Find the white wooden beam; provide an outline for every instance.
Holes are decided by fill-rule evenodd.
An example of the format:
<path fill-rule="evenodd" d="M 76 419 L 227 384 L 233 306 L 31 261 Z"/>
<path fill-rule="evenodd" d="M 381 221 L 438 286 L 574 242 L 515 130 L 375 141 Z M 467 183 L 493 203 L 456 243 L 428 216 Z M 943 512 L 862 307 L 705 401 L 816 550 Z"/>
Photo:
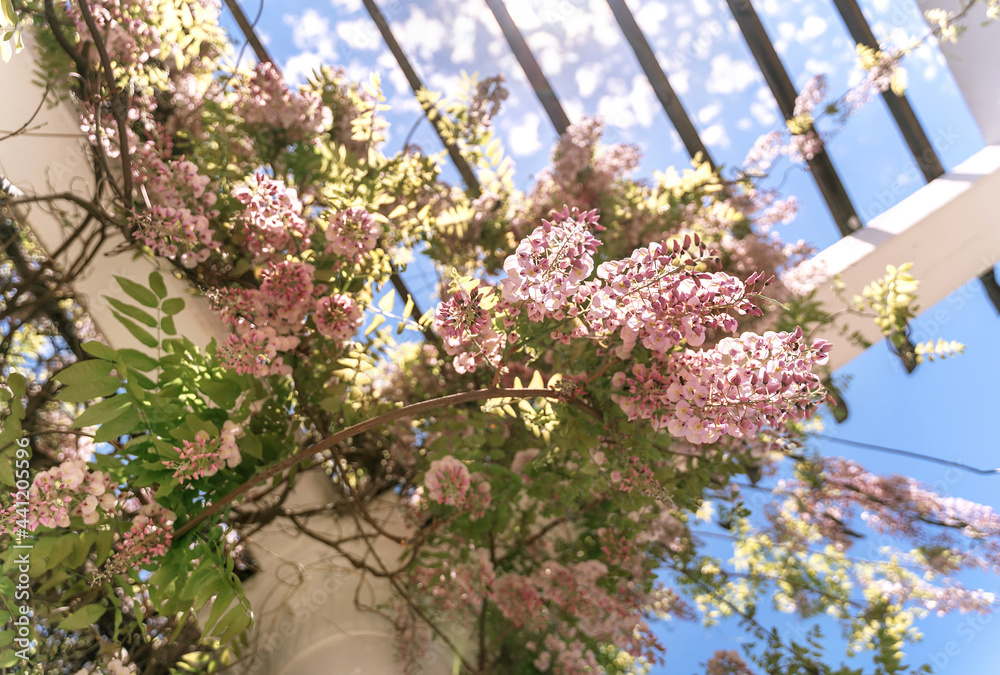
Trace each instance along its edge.
<path fill-rule="evenodd" d="M 835 243 L 801 266 L 796 272 L 804 274 L 809 270 L 815 271 L 814 286 L 827 311 L 834 312 L 844 307 L 834 294 L 832 280 L 838 274 L 845 285 L 847 298 L 860 294 L 865 285 L 883 276 L 887 264 L 914 263 L 913 274 L 920 282 L 917 297 L 921 308 L 926 308 L 942 300 L 963 285 L 1000 261 L 1000 230 L 997 219 L 997 197 L 1000 193 L 1000 144 L 985 148 L 940 178 L 936 179 L 875 218 L 863 229 Z M 823 337 L 834 343 L 830 364 L 835 370 L 862 352 L 837 333 L 829 332 Z M 838 321 L 874 342 L 883 338 L 871 319 L 850 316 Z"/>

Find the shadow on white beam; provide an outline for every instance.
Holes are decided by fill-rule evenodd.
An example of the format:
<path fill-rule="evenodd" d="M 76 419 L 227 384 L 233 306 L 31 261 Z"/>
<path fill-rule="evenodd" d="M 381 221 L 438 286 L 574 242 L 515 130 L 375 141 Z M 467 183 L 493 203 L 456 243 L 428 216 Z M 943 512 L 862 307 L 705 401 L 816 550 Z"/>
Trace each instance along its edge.
<path fill-rule="evenodd" d="M 822 277 L 814 285 L 818 290 L 817 297 L 830 313 L 844 308 L 834 294 L 832 280 L 838 274 L 845 285 L 847 298 L 860 294 L 865 285 L 885 275 L 885 266 L 913 262 L 913 275 L 921 282 L 916 296 L 921 309 L 932 306 L 1000 261 L 1000 228 L 997 221 L 997 199 L 1000 194 L 1000 145 L 986 147 L 943 176 L 933 181 L 874 219 L 863 229 L 835 243 L 804 264 L 822 272 Z M 847 363 L 862 351 L 837 333 L 822 335 L 835 344 L 830 364 L 834 370 Z M 883 338 L 871 319 L 851 316 L 836 321 L 838 325 L 847 325 L 850 332 L 857 331 L 873 343 Z"/>

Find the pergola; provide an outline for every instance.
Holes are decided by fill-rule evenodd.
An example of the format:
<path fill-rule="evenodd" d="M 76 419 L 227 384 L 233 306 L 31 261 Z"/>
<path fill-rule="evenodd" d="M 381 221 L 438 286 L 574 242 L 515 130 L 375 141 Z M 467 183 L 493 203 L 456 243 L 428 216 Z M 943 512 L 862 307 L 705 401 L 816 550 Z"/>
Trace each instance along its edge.
<path fill-rule="evenodd" d="M 931 306 L 971 279 L 980 278 L 993 302 L 1000 310 L 1000 290 L 992 270 L 1000 259 L 1000 229 L 994 224 L 995 195 L 1000 193 L 1000 81 L 999 24 L 982 27 L 975 20 L 958 43 L 943 45 L 944 56 L 987 145 L 952 171 L 946 173 L 907 98 L 888 93 L 883 97 L 899 131 L 928 183 L 867 223 L 861 221 L 829 156 L 822 151 L 809 161 L 809 169 L 842 237 L 815 258 L 830 279 L 839 274 L 850 296 L 884 273 L 886 265 L 913 261 L 923 307 Z M 254 535 L 251 544 L 262 569 L 245 586 L 258 615 L 254 638 L 259 660 L 251 661 L 244 672 L 275 674 L 392 672 L 392 626 L 379 614 L 358 610 L 354 589 L 361 588 L 361 605 L 374 605 L 391 590 L 388 580 L 370 579 L 360 588 L 356 572 L 320 542 L 290 536 L 270 525 Z M 7 179 L 25 193 L 92 193 L 94 186 L 83 184 L 88 151 L 75 113 L 69 106 L 38 106 L 42 93 L 33 82 L 30 50 L 2 68 L 7 97 L 0 111 L 0 136 L 30 120 L 42 130 L 10 136 L 0 145 Z M 126 251 L 121 233 L 105 232 L 71 242 L 58 214 L 36 206 L 24 214 L 33 233 L 53 258 L 57 270 L 84 251 L 98 261 L 74 281 L 74 293 L 115 348 L 141 346 L 118 326 L 103 295 L 121 295 L 113 275 L 145 280 L 153 264 Z M 712 159 L 625 0 L 606 0 L 658 100 L 690 155 Z M 797 93 L 750 0 L 727 0 L 730 10 L 785 119 L 791 119 Z M 561 135 L 570 124 L 565 110 L 502 0 L 485 0 L 553 127 Z M 224 338 L 226 331 L 202 300 L 190 299 L 187 311 L 178 316 L 178 330 L 199 345 Z M 414 92 L 424 86 L 374 0 L 362 1 Z M 333 490 L 322 471 L 301 474 L 288 507 L 329 503 Z M 855 42 L 878 47 L 856 0 L 832 0 Z M 261 61 L 271 59 L 235 0 L 225 1 Z M 468 191 L 479 192 L 475 173 L 442 134 L 442 140 Z M 830 364 L 835 370 L 859 354 L 861 348 L 829 335 L 837 343 Z M 874 343 L 882 337 L 871 321 L 847 318 L 850 328 Z M 444 674 L 453 671 L 447 647 L 442 646 L 425 671 Z M 916 0 L 922 11 L 940 6 L 957 11 L 960 0 Z M 817 296 L 833 310 L 838 304 L 830 284 L 822 284 Z M 378 552 L 388 560 L 396 558 L 395 544 L 382 544 Z M 172 295 L 184 293 L 183 284 L 167 274 Z M 331 532 L 356 526 L 352 523 L 330 522 Z M 394 278 L 401 295 L 409 295 L 402 280 Z M 349 643 L 350 661 L 340 658 Z M 379 517 L 391 518 L 391 508 Z"/>

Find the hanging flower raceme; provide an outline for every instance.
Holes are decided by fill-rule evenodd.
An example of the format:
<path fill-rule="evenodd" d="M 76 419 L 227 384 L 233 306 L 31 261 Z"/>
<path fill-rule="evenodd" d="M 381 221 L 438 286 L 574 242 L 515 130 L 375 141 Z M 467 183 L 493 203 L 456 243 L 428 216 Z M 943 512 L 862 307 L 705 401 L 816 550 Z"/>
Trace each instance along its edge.
<path fill-rule="evenodd" d="M 72 459 L 36 475 L 28 492 L 27 530 L 34 531 L 39 527 L 58 528 L 67 528 L 71 526 L 71 517 L 80 517 L 86 525 L 93 525 L 106 516 L 112 516 L 116 513 L 117 499 L 115 492 L 118 486 L 107 473 L 89 470 L 86 462 L 82 459 Z M 14 518 L 20 527 L 24 521 L 13 507 L 3 513 L 5 518 Z"/>
<path fill-rule="evenodd" d="M 505 341 L 493 328 L 490 313 L 483 303 L 489 295 L 486 289 L 475 288 L 469 291 L 460 288 L 445 302 L 438 307 L 434 320 L 434 329 L 442 339 L 446 353 L 455 356 L 453 363 L 458 373 L 474 372 L 480 363 L 498 364 Z"/>
<path fill-rule="evenodd" d="M 277 68 L 269 62 L 262 62 L 257 65 L 252 76 L 248 78 L 236 101 L 234 112 L 242 118 L 245 125 L 254 133 L 264 131 L 279 134 L 285 143 L 297 143 L 312 137 L 328 128 L 333 121 L 331 111 L 323 105 L 318 95 L 310 91 L 294 92 L 289 89 Z"/>
<path fill-rule="evenodd" d="M 295 189 L 287 187 L 282 181 L 273 179 L 262 173 L 257 173 L 243 184 L 236 187 L 231 194 L 247 208 L 238 217 L 238 226 L 246 237 L 246 247 L 254 256 L 266 259 L 282 257 L 285 251 L 295 246 L 308 247 L 312 228 L 302 217 L 302 204 Z"/>
<path fill-rule="evenodd" d="M 326 231 L 326 253 L 342 256 L 355 263 L 360 262 L 368 252 L 374 249 L 381 234 L 381 228 L 372 215 L 363 209 L 359 208 L 351 208 L 336 212 L 329 216 L 329 225 Z"/>
<path fill-rule="evenodd" d="M 181 448 L 177 449 L 180 455 L 179 460 L 167 462 L 168 468 L 174 469 L 174 476 L 180 483 L 214 475 L 224 466 L 234 468 L 241 462 L 241 456 L 235 439 L 244 434 L 232 421 L 226 420 L 220 438 L 213 438 L 205 429 L 196 432 L 194 441 L 183 440 Z"/>
<path fill-rule="evenodd" d="M 738 438 L 752 436 L 765 427 L 781 430 L 789 421 L 803 419 L 812 413 L 826 395 L 819 376 L 812 372 L 813 367 L 826 364 L 831 345 L 819 339 L 807 348 L 800 329 L 794 333 L 745 333 L 738 338 L 724 338 L 715 349 L 701 351 L 687 350 L 670 354 L 663 366 L 634 365 L 630 373 L 620 372 L 613 377 L 613 384 L 624 392 L 613 396 L 630 420 L 648 419 L 655 429 L 666 428 L 672 435 L 685 438 L 692 443 L 711 443 L 725 434 Z"/>
<path fill-rule="evenodd" d="M 593 256 L 601 242 L 590 231 L 604 229 L 597 224 L 597 211 L 581 212 L 564 207 L 563 212 L 553 212 L 551 220 L 546 220 L 518 245 L 515 253 L 505 260 L 504 269 L 508 276 L 502 285 L 503 296 L 509 303 L 522 303 L 530 320 L 536 322 L 548 317 L 561 318 L 570 301 L 583 287 L 594 268 Z"/>
<path fill-rule="evenodd" d="M 623 344 L 617 355 L 626 357 L 638 342 L 662 359 L 684 340 L 691 347 L 703 344 L 709 329 L 719 329 L 733 334 L 738 328 L 737 320 L 733 314 L 760 316 L 762 311 L 750 300 L 761 277 L 755 273 L 745 283 L 728 274 L 689 271 L 680 265 L 680 255 L 692 245 L 701 247 L 696 234 L 693 239 L 685 235 L 683 245 L 675 239 L 672 250 L 656 242 L 638 250 L 628 259 L 603 263 L 596 272 L 603 285 L 593 293 L 587 319 L 593 332 L 598 335 L 609 335 L 619 331 Z"/>
<path fill-rule="evenodd" d="M 172 542 L 172 527 L 177 515 L 155 502 L 151 502 L 140 507 L 138 513 L 134 518 L 128 531 L 117 540 L 115 547 L 115 552 L 105 565 L 105 574 L 122 573 L 134 567 L 150 563 L 153 558 L 165 555 Z"/>

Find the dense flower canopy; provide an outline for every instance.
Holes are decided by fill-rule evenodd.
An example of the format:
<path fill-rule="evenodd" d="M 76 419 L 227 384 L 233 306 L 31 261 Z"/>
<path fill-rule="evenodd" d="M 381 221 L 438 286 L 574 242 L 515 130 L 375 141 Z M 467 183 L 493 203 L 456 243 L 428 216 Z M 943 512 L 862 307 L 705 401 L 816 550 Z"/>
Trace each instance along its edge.
<path fill-rule="evenodd" d="M 373 503 L 388 500 L 408 535 L 361 527 L 362 536 L 405 544 L 406 554 L 392 571 L 344 552 L 343 541 L 324 541 L 361 571 L 393 579 L 394 596 L 380 611 L 393 617 L 402 669 L 416 673 L 433 636 L 476 645 L 454 653 L 462 673 L 637 673 L 669 657 L 650 629 L 650 619 L 737 616 L 759 643 L 746 657 L 722 650 L 706 663 L 707 673 L 840 673 L 814 643 L 783 636 L 757 619 L 757 606 L 839 619 L 852 650 L 875 650 L 875 673 L 907 672 L 899 649 L 917 634 L 912 621 L 930 611 L 990 611 L 995 597 L 952 580 L 960 569 L 1000 570 L 1000 526 L 993 510 L 932 491 L 903 476 L 875 476 L 852 462 L 803 451 L 809 423 L 827 399 L 829 342 L 810 338 L 794 287 L 779 278 L 809 247 L 782 244 L 769 230 L 794 214 L 794 202 L 757 188 L 755 178 L 781 152 L 801 159 L 823 145 L 810 120 L 826 93 L 821 81 L 810 85 L 795 108 L 803 128 L 762 139 L 737 177 L 728 180 L 705 164 L 648 183 L 627 178 L 637 165 L 636 148 L 600 145 L 601 121 L 584 119 L 559 139 L 550 167 L 527 194 L 518 191 L 490 127 L 504 95 L 499 78 L 471 84 L 467 98 L 433 106 L 435 123 L 477 170 L 477 184 L 457 187 L 440 179 L 442 158 L 412 148 L 386 156 L 378 84 L 355 84 L 328 68 L 293 90 L 271 63 L 234 67 L 213 0 L 84 0 L 78 3 L 22 2 L 52 87 L 70 95 L 90 146 L 98 193 L 81 196 L 34 194 L 2 203 L 20 209 L 42 202 L 65 207 L 74 237 L 110 227 L 208 301 L 230 334 L 221 344 L 195 344 L 177 329 L 190 309 L 169 294 L 159 271 L 145 280 L 117 279 L 131 302 L 113 301 L 122 325 L 145 349 L 114 349 L 95 338 L 64 349 L 58 363 L 22 358 L 5 365 L 5 429 L 0 433 L 3 541 L 34 540 L 37 561 L 24 574 L 32 590 L 31 639 L 6 630 L 0 663 L 34 673 L 167 673 L 184 659 L 186 672 L 214 672 L 229 661 L 252 620 L 240 577 L 256 532 L 276 521 L 316 538 L 309 522 L 349 515 L 374 526 Z M 421 317 L 400 273 L 414 254 L 427 255 L 439 273 L 439 302 Z M 334 488 L 335 502 L 307 515 L 284 506 L 299 475 L 321 470 Z M 840 104 L 842 115 L 897 82 L 896 56 L 872 53 L 869 78 Z M 692 527 L 715 506 L 734 546 L 732 561 L 711 558 Z M 860 561 L 847 556 L 858 529 L 894 536 L 884 558 Z M 14 322 L 15 290 L 4 296 L 5 330 L 22 341 L 32 322 Z M 782 475 L 763 509 L 744 496 L 766 475 Z M 3 570 L 14 572 L 15 548 L 6 546 Z"/>

